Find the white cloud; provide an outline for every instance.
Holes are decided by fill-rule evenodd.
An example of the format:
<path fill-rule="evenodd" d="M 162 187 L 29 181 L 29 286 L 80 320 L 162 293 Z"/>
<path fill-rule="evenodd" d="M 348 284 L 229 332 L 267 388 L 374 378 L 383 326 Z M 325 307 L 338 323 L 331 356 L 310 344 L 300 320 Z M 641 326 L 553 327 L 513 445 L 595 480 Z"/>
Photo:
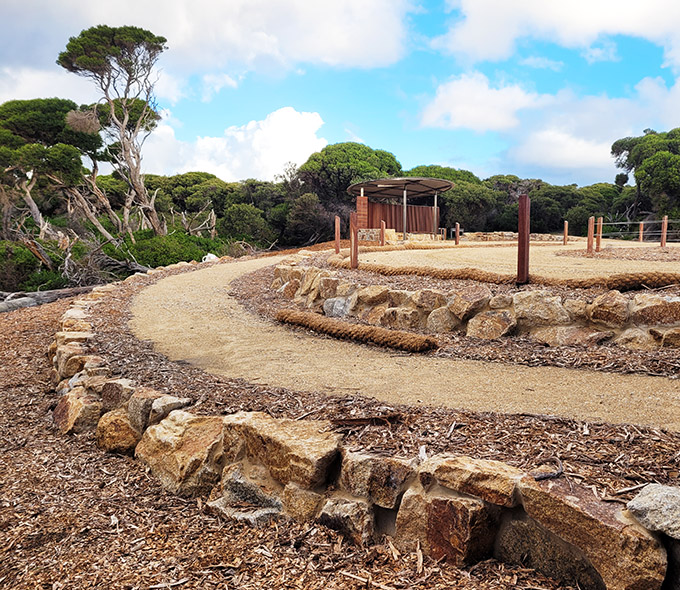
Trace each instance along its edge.
<path fill-rule="evenodd" d="M 564 62 L 552 60 L 548 58 L 540 56 L 530 56 L 519 61 L 519 64 L 536 69 L 549 69 L 557 72 L 563 68 Z"/>
<path fill-rule="evenodd" d="M 449 32 L 433 41 L 435 46 L 449 52 L 463 56 L 473 61 L 506 59 L 511 56 L 519 39 L 528 37 L 551 41 L 568 48 L 588 48 L 603 37 L 621 34 L 642 38 L 663 46 L 667 63 L 680 70 L 680 4 L 675 0 L 652 0 L 642 3 L 631 0 L 572 0 L 568 2 L 548 2 L 541 0 L 448 0 L 449 7 L 460 11 L 462 17 L 453 22 Z"/>
<path fill-rule="evenodd" d="M 407 32 L 405 15 L 411 10 L 411 0 L 340 0 L 311 2 L 307 0 L 231 0 L 224 2 L 209 0 L 165 0 L 160 15 L 158 4 L 136 0 L 119 0 L 115 3 L 78 0 L 28 0 L 12 3 L 3 13 L 4 29 L 0 45 L 0 55 L 10 58 L 11 63 L 40 59 L 54 63 L 58 52 L 64 49 L 69 36 L 77 35 L 82 29 L 103 23 L 113 26 L 132 24 L 148 29 L 167 38 L 169 50 L 167 63 L 175 70 L 208 72 L 223 69 L 248 69 L 266 64 L 289 68 L 300 62 L 367 68 L 392 64 L 402 56 Z M 41 39 L 41 49 L 36 48 L 36 39 Z"/>
<path fill-rule="evenodd" d="M 491 87 L 488 78 L 478 71 L 471 74 L 465 74 L 439 86 L 434 99 L 425 107 L 421 119 L 422 125 L 428 127 L 440 127 L 449 129 L 464 128 L 480 132 L 507 130 L 517 126 L 519 122 L 518 114 L 520 110 L 540 107 L 545 104 L 546 97 L 525 90 L 517 84 L 502 85 L 497 88 Z"/>
<path fill-rule="evenodd" d="M 582 51 L 582 55 L 590 65 L 597 62 L 618 61 L 620 59 L 617 54 L 617 47 L 614 42 L 607 40 L 603 40 L 597 45 L 592 45 Z"/>
<path fill-rule="evenodd" d="M 203 87 L 203 91 L 202 102 L 209 102 L 215 94 L 219 93 L 222 89 L 226 87 L 234 89 L 238 87 L 238 83 L 229 75 L 223 73 L 221 74 L 207 74 L 202 77 Z"/>
<path fill-rule="evenodd" d="M 0 103 L 10 100 L 22 100 L 38 98 L 50 98 L 54 97 L 70 99 L 80 104 L 95 102 L 99 97 L 93 85 L 88 81 L 56 68 L 52 70 L 44 70 L 27 67 L 14 68 L 10 67 L 1 67 L 0 72 Z"/>
<path fill-rule="evenodd" d="M 284 107 L 271 113 L 263 120 L 250 122 L 241 126 L 231 126 L 219 137 L 199 137 L 193 142 L 180 141 L 176 137 L 173 127 L 164 121 L 148 139 L 145 147 L 144 166 L 149 173 L 172 174 L 189 171 L 200 171 L 211 172 L 226 181 L 232 181 L 253 178 L 272 181 L 276 175 L 282 172 L 287 162 L 304 163 L 311 154 L 323 148 L 329 142 L 316 135 L 324 122 L 318 113 L 299 112 L 291 107 Z"/>

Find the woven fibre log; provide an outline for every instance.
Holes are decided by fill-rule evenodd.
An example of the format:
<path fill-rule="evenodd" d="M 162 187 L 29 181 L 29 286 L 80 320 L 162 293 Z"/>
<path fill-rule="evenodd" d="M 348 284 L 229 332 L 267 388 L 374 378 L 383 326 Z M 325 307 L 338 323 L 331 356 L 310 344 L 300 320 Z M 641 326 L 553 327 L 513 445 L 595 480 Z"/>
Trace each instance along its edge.
<path fill-rule="evenodd" d="M 419 335 L 401 331 L 385 329 L 380 327 L 349 323 L 326 317 L 313 313 L 287 309 L 277 311 L 276 319 L 281 322 L 305 327 L 321 333 L 327 334 L 335 337 L 373 343 L 392 348 L 414 352 L 422 352 L 439 347 L 436 339 L 432 337 Z"/>

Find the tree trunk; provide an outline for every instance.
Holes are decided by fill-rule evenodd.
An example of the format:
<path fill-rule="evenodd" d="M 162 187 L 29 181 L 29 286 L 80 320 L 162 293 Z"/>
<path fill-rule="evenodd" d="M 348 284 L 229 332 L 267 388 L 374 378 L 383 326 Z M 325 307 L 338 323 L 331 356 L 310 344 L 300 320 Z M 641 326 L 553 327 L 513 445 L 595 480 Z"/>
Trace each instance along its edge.
<path fill-rule="evenodd" d="M 35 223 L 39 229 L 39 238 L 57 239 L 58 235 L 52 228 L 50 224 L 44 218 L 32 197 L 31 192 L 34 187 L 37 180 L 37 176 L 35 173 L 30 181 L 30 182 L 23 181 L 19 184 L 23 194 L 23 198 Z"/>
<path fill-rule="evenodd" d="M 92 210 L 90 205 L 80 192 L 74 188 L 65 189 L 69 195 L 71 195 L 89 221 L 93 224 L 106 240 L 113 242 L 117 240 L 105 229 L 97 218 L 95 213 Z"/>

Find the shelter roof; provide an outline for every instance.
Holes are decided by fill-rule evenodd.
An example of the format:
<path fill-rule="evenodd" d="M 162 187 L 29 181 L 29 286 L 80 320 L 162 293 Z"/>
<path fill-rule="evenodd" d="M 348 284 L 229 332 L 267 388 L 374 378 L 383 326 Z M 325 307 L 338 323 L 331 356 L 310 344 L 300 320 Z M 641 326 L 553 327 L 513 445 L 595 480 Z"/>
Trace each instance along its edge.
<path fill-rule="evenodd" d="M 436 178 L 418 177 L 407 177 L 403 178 L 388 178 L 372 180 L 353 184 L 347 189 L 349 194 L 360 195 L 363 187 L 365 196 L 383 199 L 401 199 L 405 189 L 408 197 L 431 196 L 441 193 L 448 190 L 453 187 L 454 183 L 450 181 Z"/>

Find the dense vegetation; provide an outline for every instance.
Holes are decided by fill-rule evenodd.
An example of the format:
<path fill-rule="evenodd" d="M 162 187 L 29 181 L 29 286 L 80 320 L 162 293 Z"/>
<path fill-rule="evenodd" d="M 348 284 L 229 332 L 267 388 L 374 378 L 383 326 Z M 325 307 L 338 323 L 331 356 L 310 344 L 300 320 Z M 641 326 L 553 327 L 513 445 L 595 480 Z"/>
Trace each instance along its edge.
<path fill-rule="evenodd" d="M 456 185 L 440 197 L 442 226 L 451 228 L 457 221 L 465 229 L 477 231 L 514 231 L 517 227 L 518 195 L 525 193 L 531 197 L 533 232 L 559 232 L 565 219 L 569 221 L 571 233 L 584 234 L 589 216 L 603 216 L 606 223 L 655 218 L 665 214 L 680 218 L 680 128 L 661 133 L 647 129 L 642 136 L 623 138 L 613 144 L 612 153 L 623 172 L 611 183 L 557 186 L 539 180 L 501 174 L 482 180 L 469 171 L 428 164 L 405 170 L 392 153 L 352 142 L 329 145 L 298 167 L 290 164 L 274 182 L 251 179 L 229 183 L 201 170 L 167 177 L 142 173 L 140 148 L 159 120 L 153 96 L 153 66 L 165 46 L 165 39 L 137 27 L 97 26 L 70 40 L 56 63 L 96 83 L 102 99 L 94 105 L 80 105 L 63 98 L 13 100 L 0 105 L 0 291 L 43 289 L 100 282 L 148 267 L 204 257 L 206 253 L 237 255 L 251 249 L 302 246 L 332 238 L 333 216 L 340 215 L 344 229 L 355 204 L 347 189 L 354 182 L 382 177 L 429 176 L 452 180 Z M 115 170 L 102 176 L 98 167 L 105 162 Z M 636 186 L 627 185 L 631 172 Z"/>

